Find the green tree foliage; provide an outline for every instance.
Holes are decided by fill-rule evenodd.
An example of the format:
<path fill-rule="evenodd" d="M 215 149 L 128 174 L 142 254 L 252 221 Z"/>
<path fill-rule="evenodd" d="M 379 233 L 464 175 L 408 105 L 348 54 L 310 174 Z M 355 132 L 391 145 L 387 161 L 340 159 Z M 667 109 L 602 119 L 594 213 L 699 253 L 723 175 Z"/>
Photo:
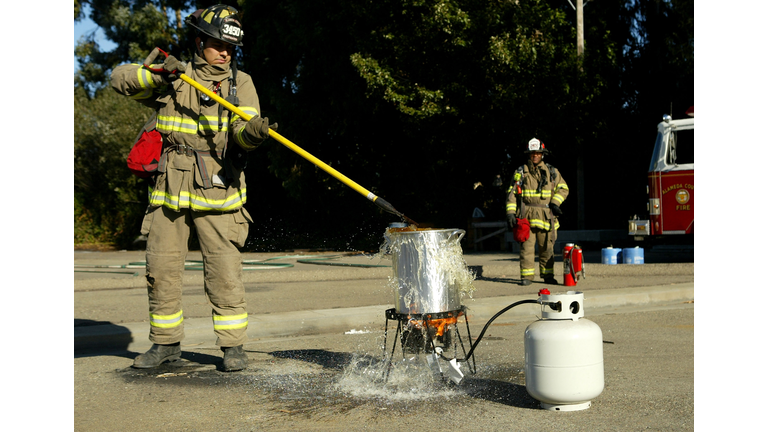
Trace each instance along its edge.
<path fill-rule="evenodd" d="M 84 35 L 75 48 L 75 54 L 78 61 L 79 71 L 76 75 L 76 82 L 82 85 L 104 84 L 107 78 L 107 74 L 113 67 L 128 61 L 142 62 L 156 46 L 178 57 L 185 53 L 189 59 L 192 52 L 181 48 L 190 46 L 189 41 L 190 33 L 183 24 L 183 12 L 194 8 L 195 2 L 190 0 L 137 0 L 133 1 L 121 0 L 75 0 L 75 21 L 84 18 L 84 6 L 88 4 L 91 12 L 89 16 L 99 27 L 107 38 L 117 45 L 111 50 L 106 51 L 96 42 L 95 34 Z"/>
<path fill-rule="evenodd" d="M 110 88 L 97 90 L 95 97 L 90 98 L 82 87 L 76 87 L 74 97 L 74 193 L 75 243 L 97 243 L 119 245 L 127 248 L 137 236 L 147 200 L 147 184 L 130 173 L 127 168 L 125 162 L 132 143 L 139 129 L 150 115 L 149 109 L 139 106 L 133 101 L 119 95 Z"/>

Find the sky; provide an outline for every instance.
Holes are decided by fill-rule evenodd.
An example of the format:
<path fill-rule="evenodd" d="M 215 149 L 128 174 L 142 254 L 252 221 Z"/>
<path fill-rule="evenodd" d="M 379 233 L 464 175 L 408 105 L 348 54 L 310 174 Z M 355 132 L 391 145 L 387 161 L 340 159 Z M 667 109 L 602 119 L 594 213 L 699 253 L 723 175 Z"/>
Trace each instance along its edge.
<path fill-rule="evenodd" d="M 103 51 L 109 51 L 117 45 L 106 38 L 103 31 L 88 17 L 90 14 L 90 7 L 86 4 L 83 10 L 86 17 L 79 21 L 74 23 L 74 39 L 73 50 L 81 36 L 94 32 L 96 32 L 96 41 L 100 46 Z M 74 72 L 78 71 L 78 66 L 73 52 Z"/>

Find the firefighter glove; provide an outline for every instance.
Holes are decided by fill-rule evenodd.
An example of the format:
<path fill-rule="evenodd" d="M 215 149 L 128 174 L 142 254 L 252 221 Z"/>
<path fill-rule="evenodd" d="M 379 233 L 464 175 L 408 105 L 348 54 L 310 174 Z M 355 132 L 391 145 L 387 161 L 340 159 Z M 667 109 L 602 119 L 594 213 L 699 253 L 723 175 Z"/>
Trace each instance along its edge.
<path fill-rule="evenodd" d="M 164 75 L 163 80 L 169 83 L 175 81 L 184 71 L 184 64 L 172 55 L 169 55 L 165 60 L 163 64 Z"/>
<path fill-rule="evenodd" d="M 256 142 L 261 142 L 269 137 L 269 129 L 274 126 L 273 130 L 277 130 L 277 125 L 276 123 L 271 126 L 270 127 L 268 118 L 255 116 L 249 120 L 244 129 L 244 133 L 248 136 L 251 141 Z"/>
<path fill-rule="evenodd" d="M 549 206 L 552 212 L 555 216 L 562 216 L 563 214 L 563 212 L 561 210 L 558 205 L 550 203 Z"/>
<path fill-rule="evenodd" d="M 508 224 L 511 230 L 517 223 L 517 219 L 515 215 L 516 214 L 508 214 L 507 216 Z"/>

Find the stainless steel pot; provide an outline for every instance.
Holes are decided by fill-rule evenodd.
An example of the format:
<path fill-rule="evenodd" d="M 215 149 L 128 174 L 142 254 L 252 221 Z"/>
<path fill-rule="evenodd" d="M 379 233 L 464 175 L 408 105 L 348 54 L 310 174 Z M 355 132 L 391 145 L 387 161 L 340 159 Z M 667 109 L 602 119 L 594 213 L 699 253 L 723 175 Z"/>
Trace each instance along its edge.
<path fill-rule="evenodd" d="M 395 312 L 402 314 L 424 314 L 459 310 L 461 306 L 461 284 L 466 282 L 467 269 L 462 256 L 462 251 L 459 243 L 466 231 L 458 229 L 435 229 L 411 231 L 406 230 L 388 229 L 385 235 L 388 249 L 392 259 L 395 305 Z"/>

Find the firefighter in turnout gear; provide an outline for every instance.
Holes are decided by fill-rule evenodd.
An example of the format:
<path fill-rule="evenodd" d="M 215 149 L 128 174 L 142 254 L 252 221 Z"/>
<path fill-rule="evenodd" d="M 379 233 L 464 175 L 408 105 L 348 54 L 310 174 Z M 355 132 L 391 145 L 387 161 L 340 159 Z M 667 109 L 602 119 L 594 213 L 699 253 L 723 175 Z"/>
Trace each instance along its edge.
<path fill-rule="evenodd" d="M 540 140 L 533 138 L 529 142 L 524 153 L 529 155 L 529 160 L 515 171 L 507 196 L 506 212 L 509 225 L 514 230 L 520 219 L 527 219 L 530 226 L 530 235 L 526 240 L 521 242 L 520 261 L 521 285 L 531 285 L 535 274 L 535 246 L 539 247 L 539 273 L 547 284 L 557 284 L 554 275 L 554 245 L 559 227 L 558 216 L 563 215 L 560 206 L 569 194 L 568 186 L 556 168 L 542 160 L 549 152 Z"/>
<path fill-rule="evenodd" d="M 261 117 L 258 95 L 250 76 L 235 68 L 235 46 L 242 46 L 242 26 L 236 8 L 224 5 L 215 5 L 187 16 L 186 24 L 196 30 L 194 59 L 186 66 L 173 56 L 168 56 L 161 65 L 126 64 L 114 68 L 110 79 L 114 90 L 156 110 L 157 116 L 156 128 L 163 138 L 163 148 L 157 174 L 151 183 L 149 204 L 140 232 L 147 236 L 146 263 L 151 349 L 135 358 L 134 367 L 149 368 L 181 358 L 180 342 L 183 338 L 182 282 L 190 232 L 196 232 L 203 258 L 205 294 L 212 308 L 212 322 L 217 344 L 224 352 L 222 370 L 229 371 L 246 369 L 248 359 L 243 349 L 248 321 L 242 274 L 242 260 L 238 247 L 244 247 L 251 217 L 244 207 L 247 196 L 244 169 L 247 152 L 254 149 L 270 136 L 268 119 Z M 248 122 L 230 112 L 179 78 L 182 72 L 254 117 Z"/>

